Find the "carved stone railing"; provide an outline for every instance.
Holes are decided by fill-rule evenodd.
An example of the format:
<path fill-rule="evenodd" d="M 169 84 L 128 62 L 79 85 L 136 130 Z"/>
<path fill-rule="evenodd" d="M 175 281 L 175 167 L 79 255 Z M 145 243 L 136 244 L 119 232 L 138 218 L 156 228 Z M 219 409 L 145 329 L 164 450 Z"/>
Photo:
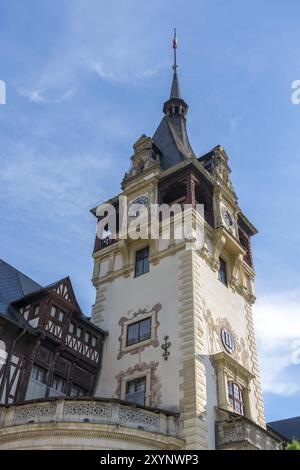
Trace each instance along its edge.
<path fill-rule="evenodd" d="M 279 439 L 269 432 L 247 419 L 242 417 L 227 421 L 217 422 L 216 425 L 217 449 L 241 449 L 248 450 L 246 449 L 269 450 L 282 450 L 282 443 Z"/>
<path fill-rule="evenodd" d="M 102 424 L 115 425 L 168 435 L 178 438 L 178 417 L 174 414 L 165 412 L 161 410 L 151 410 L 133 405 L 128 405 L 116 400 L 102 399 L 86 399 L 56 398 L 48 400 L 38 400 L 33 403 L 26 403 L 18 405 L 0 406 L 0 429 L 5 427 L 37 423 L 70 422 L 97 423 Z"/>

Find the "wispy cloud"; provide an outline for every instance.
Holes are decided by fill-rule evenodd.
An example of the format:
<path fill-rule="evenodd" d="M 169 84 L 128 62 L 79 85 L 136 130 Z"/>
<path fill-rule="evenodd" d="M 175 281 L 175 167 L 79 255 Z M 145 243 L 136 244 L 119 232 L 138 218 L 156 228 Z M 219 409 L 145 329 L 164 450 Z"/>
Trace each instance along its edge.
<path fill-rule="evenodd" d="M 299 319 L 300 311 L 299 292 L 297 291 L 276 293 L 261 297 L 258 301 L 254 309 L 256 324 L 256 329 L 262 374 L 262 379 L 264 392 L 286 396 L 300 394 L 300 324 Z"/>
<path fill-rule="evenodd" d="M 31 89 L 18 89 L 19 94 L 27 98 L 31 101 L 38 104 L 58 104 L 64 101 L 70 99 L 74 95 L 76 91 L 76 87 L 71 87 L 73 88 L 68 89 L 61 93 L 58 92 L 51 96 L 46 89 L 37 89 L 39 88 Z"/>
<path fill-rule="evenodd" d="M 91 73 L 95 74 L 102 80 L 114 83 L 134 85 L 147 79 L 158 73 L 166 64 L 157 62 L 157 56 L 154 52 L 155 48 L 155 36 L 151 45 L 143 31 L 144 24 L 137 21 L 135 27 L 128 28 L 123 26 L 132 22 L 133 5 L 120 1 L 112 14 L 113 5 L 106 5 L 95 0 L 90 0 L 87 8 L 86 3 L 81 0 L 74 2 L 68 2 L 68 8 L 66 14 L 61 14 L 61 21 L 63 25 L 54 41 L 48 44 L 49 49 L 45 55 L 44 60 L 38 63 L 38 67 L 27 71 L 20 80 L 17 88 L 19 93 L 36 103 L 45 103 L 60 102 L 71 97 L 83 81 L 87 81 L 87 74 Z M 108 14 L 110 21 L 102 21 Z M 152 50 L 153 54 L 148 53 Z"/>

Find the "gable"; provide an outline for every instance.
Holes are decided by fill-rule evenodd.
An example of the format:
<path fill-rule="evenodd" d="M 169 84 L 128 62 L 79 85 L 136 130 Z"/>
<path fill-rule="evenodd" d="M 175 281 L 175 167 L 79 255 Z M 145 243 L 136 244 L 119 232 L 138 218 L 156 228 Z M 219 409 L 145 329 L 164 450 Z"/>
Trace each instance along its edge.
<path fill-rule="evenodd" d="M 69 291 L 68 287 L 65 282 L 60 282 L 56 287 L 52 289 L 54 293 L 55 293 L 61 297 L 65 300 L 70 303 L 72 303 L 72 298 Z"/>
<path fill-rule="evenodd" d="M 82 314 L 81 310 L 78 303 L 70 280 L 68 276 L 67 278 L 61 280 L 51 285 L 46 287 L 49 293 L 50 293 L 54 294 L 65 302 L 74 307 L 79 313 L 80 314 Z"/>

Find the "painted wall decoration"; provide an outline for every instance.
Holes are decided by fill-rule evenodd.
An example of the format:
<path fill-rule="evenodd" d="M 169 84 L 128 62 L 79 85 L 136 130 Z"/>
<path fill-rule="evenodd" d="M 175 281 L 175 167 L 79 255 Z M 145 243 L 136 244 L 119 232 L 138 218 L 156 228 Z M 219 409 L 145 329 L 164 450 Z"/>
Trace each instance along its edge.
<path fill-rule="evenodd" d="M 232 336 L 234 344 L 235 345 L 231 355 L 242 364 L 245 368 L 249 368 L 249 353 L 246 347 L 246 343 L 244 339 L 239 337 L 230 323 L 227 318 L 221 317 L 214 319 L 212 314 L 209 309 L 205 309 L 206 313 L 205 317 L 206 319 L 208 330 L 208 348 L 210 354 L 214 354 L 220 351 L 220 350 L 224 350 L 228 353 L 222 341 L 222 330 L 224 329 L 230 332 Z"/>

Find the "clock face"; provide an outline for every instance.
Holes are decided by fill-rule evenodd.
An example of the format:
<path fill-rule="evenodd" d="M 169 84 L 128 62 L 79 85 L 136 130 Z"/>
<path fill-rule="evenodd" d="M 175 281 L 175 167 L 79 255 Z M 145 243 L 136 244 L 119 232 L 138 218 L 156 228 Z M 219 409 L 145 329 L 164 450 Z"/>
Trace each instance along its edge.
<path fill-rule="evenodd" d="M 148 207 L 148 197 L 146 196 L 140 196 L 130 203 L 128 210 L 128 216 L 131 217 L 138 217 L 144 209 Z M 144 206 L 143 208 L 140 206 Z"/>
<path fill-rule="evenodd" d="M 233 228 L 234 224 L 234 221 L 232 213 L 227 209 L 225 208 L 223 208 L 223 218 L 225 223 L 229 228 Z"/>

